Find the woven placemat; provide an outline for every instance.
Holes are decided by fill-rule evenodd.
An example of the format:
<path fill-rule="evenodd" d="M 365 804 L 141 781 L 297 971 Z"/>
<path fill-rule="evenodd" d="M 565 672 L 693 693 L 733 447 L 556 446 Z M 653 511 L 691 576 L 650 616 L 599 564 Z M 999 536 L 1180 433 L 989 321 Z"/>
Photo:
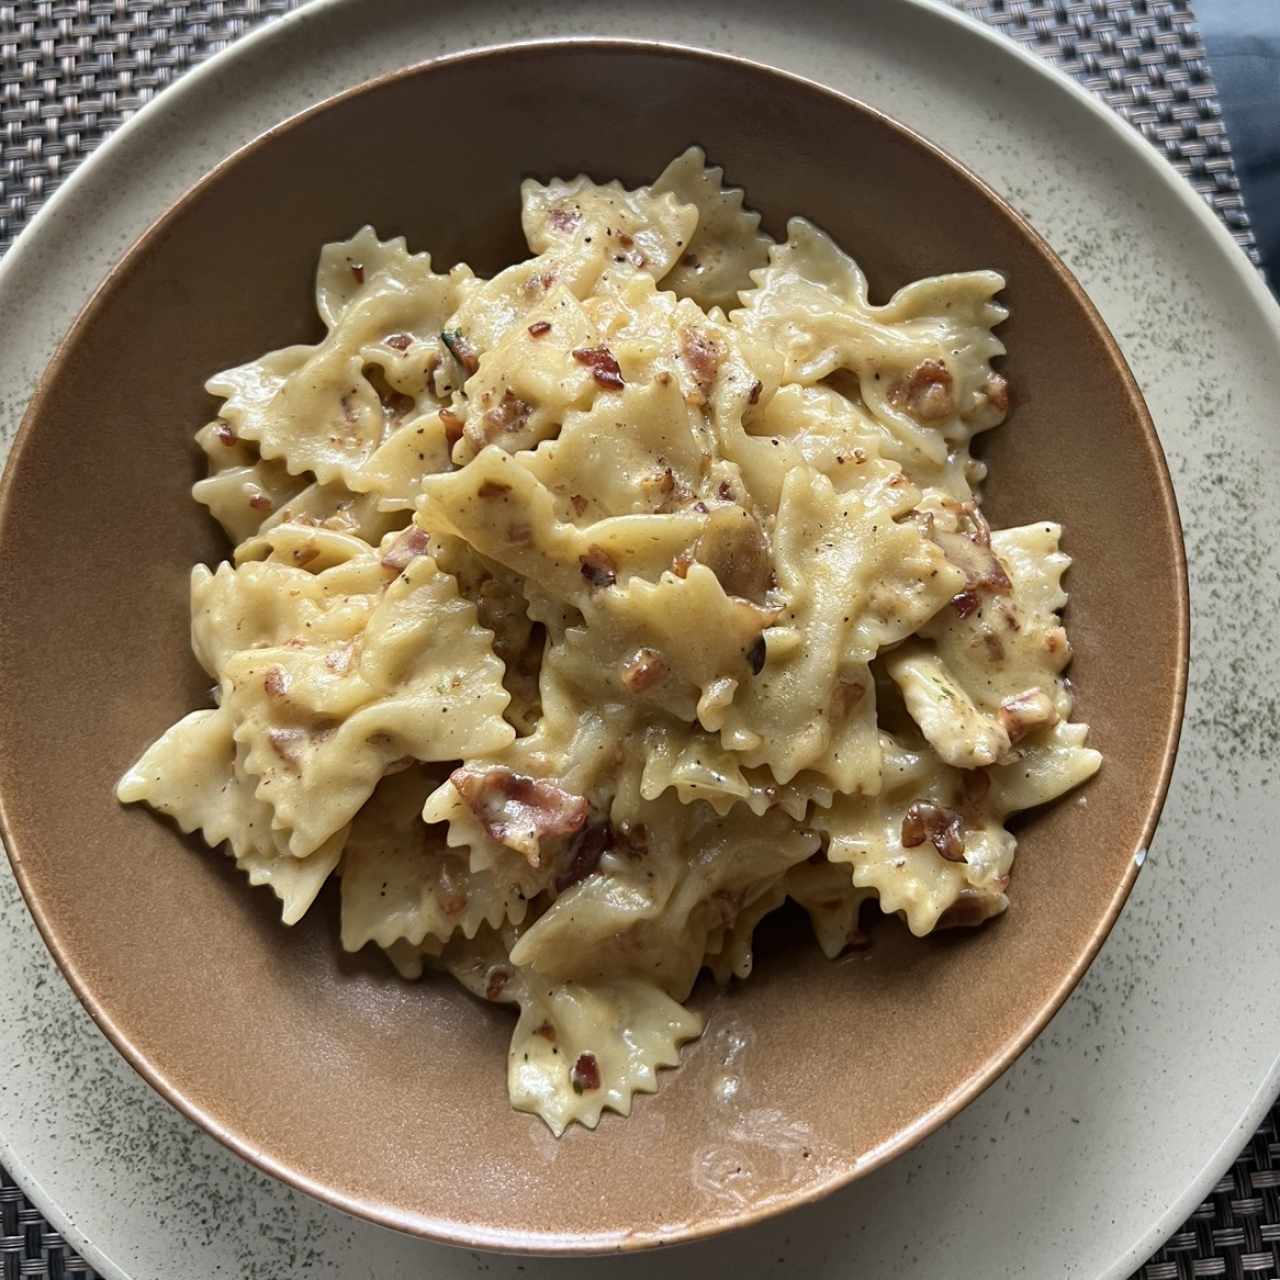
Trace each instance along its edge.
<path fill-rule="evenodd" d="M 185 71 L 256 26 L 296 6 L 302 0 L 78 0 L 7 3 L 0 0 L 0 255 L 57 185 L 120 123 Z M 1258 256 L 1190 0 L 947 0 L 1033 50 L 1097 93 L 1160 150 L 1206 199 L 1256 266 Z M 1280 1111 L 1278 1105 L 1207 1199 L 1158 1254 L 1137 1273 L 1139 1280 L 1189 1280 L 1204 1277 L 1280 1280 Z M 63 1242 L 0 1167 L 0 1279 L 92 1280 L 94 1272 Z"/>

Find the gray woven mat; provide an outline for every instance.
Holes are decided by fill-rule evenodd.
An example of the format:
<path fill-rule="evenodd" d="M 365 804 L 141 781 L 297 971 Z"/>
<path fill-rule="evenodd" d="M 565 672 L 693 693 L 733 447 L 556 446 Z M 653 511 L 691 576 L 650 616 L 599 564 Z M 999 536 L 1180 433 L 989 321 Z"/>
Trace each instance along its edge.
<path fill-rule="evenodd" d="M 0 3 L 0 254 L 61 180 L 121 122 L 187 69 L 301 0 L 77 0 Z M 1259 260 L 1189 0 L 949 0 L 1070 73 L 1138 128 L 1203 195 L 1256 265 Z M 1280 1280 L 1280 1105 L 1198 1210 L 1138 1274 L 1141 1280 L 1189 1280 L 1193 1277 Z M 0 1168 L 0 1280 L 47 1277 L 92 1280 L 93 1275 Z"/>

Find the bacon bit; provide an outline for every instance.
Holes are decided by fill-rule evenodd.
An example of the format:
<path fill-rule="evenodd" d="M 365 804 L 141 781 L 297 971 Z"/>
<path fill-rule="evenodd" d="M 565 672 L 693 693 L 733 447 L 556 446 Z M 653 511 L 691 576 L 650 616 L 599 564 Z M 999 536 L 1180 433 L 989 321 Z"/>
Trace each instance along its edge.
<path fill-rule="evenodd" d="M 668 667 L 665 659 L 657 650 L 643 646 L 624 663 L 621 680 L 625 688 L 633 694 L 643 693 L 662 681 L 668 673 Z"/>
<path fill-rule="evenodd" d="M 441 332 L 441 340 L 454 358 L 469 376 L 477 371 L 479 362 L 478 357 L 473 347 L 460 331 L 453 330 Z"/>
<path fill-rule="evenodd" d="M 921 423 L 941 421 L 951 416 L 954 411 L 954 400 L 952 392 L 953 378 L 945 364 L 941 360 L 927 359 L 919 364 L 904 381 L 897 382 L 888 395 L 891 402 L 905 409 Z"/>
<path fill-rule="evenodd" d="M 511 492 L 511 486 L 503 482 L 491 480 L 484 480 L 477 490 L 477 496 L 482 499 L 494 499 L 501 498 Z"/>
<path fill-rule="evenodd" d="M 717 490 L 717 496 L 721 499 L 727 501 L 732 501 L 734 496 L 732 488 L 728 481 L 721 481 Z"/>
<path fill-rule="evenodd" d="M 562 893 L 596 871 L 603 853 L 613 845 L 613 832 L 610 822 L 606 819 L 589 825 L 576 835 L 569 846 L 567 863 L 563 871 L 556 877 L 555 886 L 557 893 Z"/>
<path fill-rule="evenodd" d="M 389 347 L 402 352 L 408 349 L 412 345 L 413 339 L 411 335 L 407 333 L 397 333 L 386 338 L 386 343 Z"/>
<path fill-rule="evenodd" d="M 949 861 L 965 862 L 965 847 L 963 819 L 959 813 L 926 801 L 915 801 L 908 807 L 901 826 L 901 841 L 903 846 L 909 848 L 921 845 L 927 839 L 932 842 L 940 855 Z"/>
<path fill-rule="evenodd" d="M 525 427 L 534 407 L 516 396 L 508 389 L 504 393 L 499 404 L 484 414 L 484 423 L 489 430 L 486 434 L 489 439 L 497 432 L 515 432 Z"/>
<path fill-rule="evenodd" d="M 1011 744 L 1016 744 L 1034 729 L 1055 724 L 1059 719 L 1051 698 L 1040 688 L 1031 688 L 1003 700 L 998 713 L 999 722 L 1008 734 Z"/>
<path fill-rule="evenodd" d="M 748 404 L 753 405 L 758 404 L 764 386 L 760 380 L 756 380 L 751 387 L 748 399 Z"/>
<path fill-rule="evenodd" d="M 352 274 L 357 284 L 363 284 L 365 279 L 365 269 L 363 264 L 351 262 L 349 259 L 350 269 Z"/>
<path fill-rule="evenodd" d="M 980 605 L 980 597 L 977 590 L 967 588 L 952 598 L 950 603 L 960 618 L 965 618 L 972 614 Z"/>
<path fill-rule="evenodd" d="M 708 398 L 717 377 L 723 354 L 720 344 L 700 329 L 689 327 L 681 331 L 681 351 L 694 375 L 695 381 L 704 402 Z"/>
<path fill-rule="evenodd" d="M 306 736 L 305 732 L 299 729 L 281 730 L 269 730 L 268 737 L 271 746 L 278 756 L 288 764 L 297 767 L 299 760 L 296 748 Z"/>
<path fill-rule="evenodd" d="M 948 504 L 948 509 L 955 513 L 957 526 L 955 530 L 938 528 L 933 516 L 929 514 L 924 523 L 926 535 L 943 550 L 950 562 L 965 573 L 966 580 L 965 589 L 951 600 L 962 618 L 971 614 L 981 603 L 979 593 L 984 592 L 995 595 L 1009 594 L 1012 589 L 1012 584 L 1001 562 L 991 547 L 991 528 L 974 502 Z"/>
<path fill-rule="evenodd" d="M 616 565 L 611 556 L 603 549 L 597 546 L 591 546 L 586 554 L 580 557 L 580 567 L 583 578 L 594 587 L 609 587 L 615 583 L 617 578 Z"/>
<path fill-rule="evenodd" d="M 617 236 L 618 242 L 623 248 L 630 249 L 634 243 L 633 237 L 627 233 L 619 232 Z"/>
<path fill-rule="evenodd" d="M 580 830 L 587 821 L 589 806 L 585 797 L 574 795 L 549 782 L 517 774 L 503 767 L 481 771 L 464 767 L 453 771 L 449 779 L 492 838 L 522 854 L 535 868 L 541 865 L 539 843 L 544 838 L 572 834 Z"/>
<path fill-rule="evenodd" d="M 935 927 L 941 929 L 960 927 L 976 927 L 1003 911 L 999 896 L 971 888 L 961 890 L 955 902 L 941 914 Z"/>
<path fill-rule="evenodd" d="M 256 492 L 249 497 L 248 504 L 252 509 L 259 511 L 267 511 L 272 509 L 272 502 L 268 496 L 260 492 Z"/>
<path fill-rule="evenodd" d="M 669 371 L 663 370 L 657 374 L 655 380 L 658 385 L 665 387 L 671 385 L 672 377 Z"/>
<path fill-rule="evenodd" d="M 860 703 L 866 692 L 866 687 L 862 682 L 841 680 L 837 682 L 833 694 L 831 711 L 833 719 L 843 720 L 850 711 Z"/>
<path fill-rule="evenodd" d="M 695 561 L 693 555 L 688 551 L 683 551 L 674 558 L 672 564 L 672 572 L 678 577 L 682 579 L 686 578 L 689 569 Z"/>
<path fill-rule="evenodd" d="M 226 447 L 230 447 L 237 443 L 238 439 L 230 424 L 220 420 L 215 429 L 215 435 L 219 442 Z"/>
<path fill-rule="evenodd" d="M 558 231 L 567 232 L 574 230 L 582 221 L 582 213 L 578 208 L 560 205 L 552 207 L 548 215 L 548 220 L 551 226 Z"/>
<path fill-rule="evenodd" d="M 984 391 L 990 404 L 998 411 L 1002 413 L 1007 413 L 1010 401 L 1009 394 L 1009 385 L 1007 379 L 1001 375 L 993 372 L 988 378 L 984 386 Z"/>
<path fill-rule="evenodd" d="M 487 979 L 485 990 L 485 998 L 491 1001 L 499 1000 L 511 976 L 509 971 L 500 967 L 495 967 L 490 972 Z"/>
<path fill-rule="evenodd" d="M 280 666 L 270 668 L 264 678 L 263 685 L 265 692 L 272 697 L 284 697 L 287 693 L 290 681 L 287 674 Z"/>
<path fill-rule="evenodd" d="M 550 1043 L 554 1045 L 557 1039 L 555 1028 L 550 1022 L 544 1021 L 540 1026 L 535 1029 L 534 1034 L 539 1035 Z"/>
<path fill-rule="evenodd" d="M 547 320 L 541 320 L 533 323 L 528 326 L 528 333 L 535 338 L 541 337 L 550 331 L 552 326 Z"/>
<path fill-rule="evenodd" d="M 462 437 L 464 430 L 463 420 L 449 408 L 442 408 L 439 412 L 440 421 L 443 427 L 446 440 L 451 448 Z"/>
<path fill-rule="evenodd" d="M 760 633 L 746 653 L 746 660 L 754 675 L 759 675 L 765 666 L 767 658 L 767 645 L 763 633 Z"/>
<path fill-rule="evenodd" d="M 576 1059 L 571 1072 L 571 1084 L 575 1093 L 579 1094 L 600 1089 L 601 1081 L 598 1063 L 594 1054 L 585 1051 Z"/>
<path fill-rule="evenodd" d="M 464 911 L 467 905 L 467 896 L 461 889 L 453 885 L 442 876 L 441 885 L 441 891 L 438 896 L 438 900 L 442 909 L 448 917 L 457 917 Z"/>
<path fill-rule="evenodd" d="M 607 347 L 602 345 L 597 347 L 576 349 L 571 353 L 575 360 L 591 369 L 594 379 L 598 385 L 607 389 L 621 388 L 624 384 L 619 365 Z"/>
<path fill-rule="evenodd" d="M 575 514 L 581 516 L 587 509 L 589 504 L 588 500 L 585 496 L 578 494 L 573 494 L 568 498 Z"/>
<path fill-rule="evenodd" d="M 428 535 L 416 525 L 410 525 L 396 538 L 382 558 L 381 563 L 384 567 L 398 573 L 403 571 L 413 559 L 425 553 L 429 544 Z"/>

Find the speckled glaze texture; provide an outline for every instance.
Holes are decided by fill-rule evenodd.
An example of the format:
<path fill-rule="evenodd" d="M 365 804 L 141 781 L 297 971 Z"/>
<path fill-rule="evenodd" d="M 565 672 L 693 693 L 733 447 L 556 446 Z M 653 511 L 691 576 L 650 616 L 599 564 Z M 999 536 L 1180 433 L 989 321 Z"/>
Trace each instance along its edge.
<path fill-rule="evenodd" d="M 1173 466 L 1193 563 L 1193 684 L 1182 753 L 1161 834 L 1120 924 L 1079 990 L 1033 1047 L 988 1093 L 912 1153 L 829 1200 L 729 1238 L 662 1257 L 576 1264 L 585 1276 L 656 1270 L 682 1277 L 736 1269 L 750 1275 L 1039 1275 L 1041 1250 L 1051 1250 L 1056 1275 L 1123 1275 L 1186 1210 L 1253 1122 L 1280 1043 L 1280 1016 L 1265 975 L 1279 958 L 1277 882 L 1268 865 L 1277 806 L 1266 789 L 1271 741 L 1255 723 L 1278 699 L 1264 641 L 1280 595 L 1276 546 L 1267 537 L 1277 502 L 1264 483 L 1280 459 L 1271 413 L 1280 383 L 1275 309 L 1232 259 L 1228 239 L 1139 145 L 1046 74 L 954 18 L 911 4 L 799 5 L 784 32 L 765 3 L 734 6 L 732 34 L 711 11 L 653 6 L 631 17 L 570 3 L 515 19 L 486 0 L 441 14 L 402 4 L 332 4 L 308 11 L 232 56 L 216 87 L 207 76 L 176 88 L 67 186 L 0 272 L 0 305 L 25 321 L 3 358 L 0 400 L 11 432 L 53 347 L 92 284 L 154 214 L 235 144 L 324 95 L 414 59 L 488 40 L 591 31 L 674 39 L 762 57 L 871 101 L 959 155 L 1027 214 L 1081 277 L 1127 353 L 1151 405 Z M 53 971 L 8 880 L 1 882 L 0 1021 L 14 1059 L 0 1089 L 3 1156 L 107 1274 L 133 1276 L 559 1275 L 564 1264 L 506 1261 L 423 1244 L 340 1216 L 248 1169 L 168 1109 L 105 1045 Z M 727 1038 L 706 1048 L 737 1061 L 754 1051 Z M 999 74 L 974 76 L 981 60 Z"/>

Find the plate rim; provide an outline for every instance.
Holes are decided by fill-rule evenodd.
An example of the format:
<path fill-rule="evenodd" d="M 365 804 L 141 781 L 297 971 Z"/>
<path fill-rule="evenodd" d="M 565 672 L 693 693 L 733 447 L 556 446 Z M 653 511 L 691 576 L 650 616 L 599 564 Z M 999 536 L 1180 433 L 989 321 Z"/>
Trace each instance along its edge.
<path fill-rule="evenodd" d="M 41 409 L 85 327 L 127 280 L 138 262 L 184 212 L 245 160 L 296 130 L 353 101 L 440 70 L 561 51 L 666 57 L 694 63 L 726 65 L 813 93 L 876 123 L 970 184 L 1030 242 L 1084 312 L 1137 415 L 1139 447 L 1154 462 L 1158 495 L 1173 544 L 1176 625 L 1172 700 L 1154 789 L 1146 803 L 1136 852 L 1075 959 L 1034 1014 L 948 1096 L 861 1157 L 845 1161 L 833 1175 L 735 1213 L 725 1212 L 664 1230 L 662 1224 L 617 1233 L 535 1233 L 464 1223 L 422 1210 L 411 1211 L 340 1190 L 281 1162 L 248 1133 L 237 1132 L 182 1092 L 128 1036 L 67 952 L 64 938 L 30 886 L 2 790 L 0 794 L 0 832 L 23 899 L 63 978 L 117 1052 L 167 1103 L 253 1167 L 337 1209 L 380 1225 L 444 1244 L 538 1256 L 582 1256 L 634 1252 L 710 1239 L 757 1224 L 828 1196 L 906 1153 L 987 1090 L 1037 1038 L 1089 969 L 1128 900 L 1160 820 L 1176 761 L 1187 696 L 1190 632 L 1188 567 L 1181 521 L 1168 463 L 1148 406 L 1121 349 L 1093 301 L 1053 248 L 1011 204 L 955 156 L 882 110 L 813 79 L 750 58 L 670 41 L 619 37 L 579 36 L 504 41 L 423 59 L 373 77 L 321 99 L 264 130 L 226 156 L 168 204 L 127 247 L 79 310 L 38 380 L 0 475 L 0 537 L 7 522 L 24 455 L 38 429 Z"/>
<path fill-rule="evenodd" d="M 1242 286 L 1272 344 L 1280 348 L 1280 306 L 1224 227 L 1185 180 L 1118 115 L 1060 69 L 1047 63 L 1017 42 L 940 0 L 895 0 L 900 6 L 917 11 L 924 19 L 955 24 L 986 43 L 996 61 L 1011 58 L 1081 106 L 1147 171 L 1195 222 L 1218 253 L 1216 265 L 1226 267 L 1236 286 Z M 1147 1259 L 1196 1206 L 1231 1163 L 1241 1143 L 1252 1133 L 1280 1090 L 1280 1054 L 1276 1055 L 1217 1147 L 1198 1162 L 1201 1171 L 1124 1253 L 1098 1275 L 1120 1279 Z M 161 95 L 171 109 L 180 107 L 234 56 L 240 59 L 275 41 L 290 39 L 300 25 L 340 9 L 354 7 L 353 0 L 312 0 L 236 39 L 233 43 L 187 72 Z M 150 124 L 159 109 L 141 112 L 122 123 L 61 185 L 39 210 L 0 263 L 0 285 L 29 258 L 37 258 L 42 232 L 79 193 L 86 172 L 96 174 L 136 130 L 139 118 Z M 110 1280 L 132 1280 L 120 1265 L 105 1257 L 55 1200 L 45 1194 L 39 1177 L 29 1168 L 4 1135 L 0 1133 L 0 1149 L 7 1169 L 74 1249 Z"/>

